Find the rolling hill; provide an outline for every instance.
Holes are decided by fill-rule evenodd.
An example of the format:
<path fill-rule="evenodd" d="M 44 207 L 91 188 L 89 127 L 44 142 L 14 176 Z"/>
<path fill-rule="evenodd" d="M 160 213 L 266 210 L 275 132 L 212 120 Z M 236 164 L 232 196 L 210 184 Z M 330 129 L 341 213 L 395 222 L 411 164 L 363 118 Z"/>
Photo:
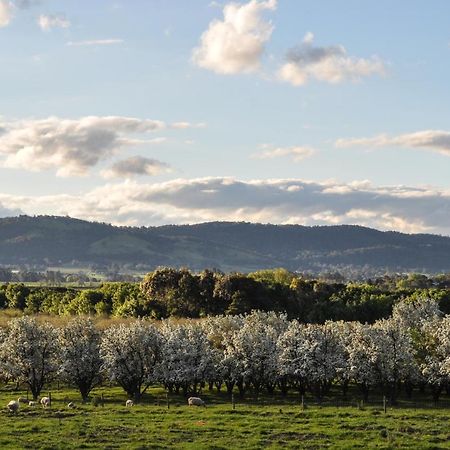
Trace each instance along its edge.
<path fill-rule="evenodd" d="M 425 234 L 406 234 L 395 232 L 383 232 L 368 228 L 348 225 L 334 226 L 269 225 L 238 222 L 215 222 L 192 225 L 171 225 L 156 227 L 116 227 L 108 224 L 91 222 L 65 217 L 43 216 L 21 216 L 0 219 L 0 265 L 45 267 L 52 266 L 109 266 L 113 264 L 127 268 L 139 267 L 147 270 L 163 265 L 178 267 L 185 266 L 195 270 L 212 267 L 227 271 L 250 271 L 264 268 L 279 267 L 302 271 L 320 271 L 348 267 L 395 271 L 415 271 L 431 273 L 450 271 L 450 237 Z"/>

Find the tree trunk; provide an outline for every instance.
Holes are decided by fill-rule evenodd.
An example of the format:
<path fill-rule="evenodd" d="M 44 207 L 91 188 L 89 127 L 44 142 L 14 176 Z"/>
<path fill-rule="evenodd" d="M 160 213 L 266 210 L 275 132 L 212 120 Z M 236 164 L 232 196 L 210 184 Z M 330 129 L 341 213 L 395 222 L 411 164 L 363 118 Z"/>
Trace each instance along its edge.
<path fill-rule="evenodd" d="M 246 391 L 243 381 L 240 381 L 236 383 L 236 384 L 238 388 L 240 397 L 243 398 L 245 394 L 245 389 Z"/>
<path fill-rule="evenodd" d="M 230 396 L 231 395 L 235 385 L 235 382 L 233 381 L 227 381 L 224 383 L 226 384 L 227 392 Z"/>

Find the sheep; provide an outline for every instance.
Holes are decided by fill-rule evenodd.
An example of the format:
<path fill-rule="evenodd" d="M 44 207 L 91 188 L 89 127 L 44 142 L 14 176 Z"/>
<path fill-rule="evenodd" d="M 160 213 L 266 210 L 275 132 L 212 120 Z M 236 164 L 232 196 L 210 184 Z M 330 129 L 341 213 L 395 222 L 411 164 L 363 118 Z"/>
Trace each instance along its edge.
<path fill-rule="evenodd" d="M 134 406 L 134 404 L 133 400 L 130 400 L 130 399 L 126 401 L 125 405 L 126 407 L 130 407 Z"/>
<path fill-rule="evenodd" d="M 69 409 L 73 409 L 76 408 L 76 404 L 73 402 L 69 402 L 67 406 Z"/>
<path fill-rule="evenodd" d="M 28 404 L 29 407 L 33 407 L 37 405 L 37 402 L 35 401 L 29 401 Z"/>
<path fill-rule="evenodd" d="M 16 413 L 17 413 L 20 407 L 20 403 L 18 401 L 12 400 L 7 404 L 8 411 L 15 414 Z"/>
<path fill-rule="evenodd" d="M 47 407 L 51 406 L 51 401 L 49 397 L 42 397 L 40 401 L 41 404 L 43 408 L 47 408 Z"/>
<path fill-rule="evenodd" d="M 206 407 L 206 405 L 204 401 L 201 398 L 197 397 L 189 397 L 188 400 L 188 405 L 191 406 L 202 406 Z"/>
<path fill-rule="evenodd" d="M 28 404 L 29 400 L 25 397 L 20 397 L 16 400 L 20 403 Z"/>

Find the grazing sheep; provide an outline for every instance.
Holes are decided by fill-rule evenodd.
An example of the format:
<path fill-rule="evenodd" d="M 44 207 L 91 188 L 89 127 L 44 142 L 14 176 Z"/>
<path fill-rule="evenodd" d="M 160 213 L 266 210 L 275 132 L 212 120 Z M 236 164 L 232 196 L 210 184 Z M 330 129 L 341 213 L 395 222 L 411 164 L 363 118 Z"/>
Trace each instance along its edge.
<path fill-rule="evenodd" d="M 202 406 L 206 407 L 206 405 L 204 401 L 201 398 L 197 397 L 189 397 L 188 400 L 188 405 L 191 406 Z"/>
<path fill-rule="evenodd" d="M 134 404 L 133 400 L 127 400 L 125 404 L 126 407 L 130 407 L 134 406 Z"/>
<path fill-rule="evenodd" d="M 29 407 L 33 407 L 37 405 L 37 402 L 35 401 L 29 401 L 28 404 Z"/>
<path fill-rule="evenodd" d="M 51 401 L 49 397 L 42 397 L 40 401 L 40 402 L 44 409 L 45 408 L 49 407 L 51 405 Z"/>
<path fill-rule="evenodd" d="M 17 413 L 20 407 L 20 403 L 18 401 L 12 400 L 7 405 L 7 409 L 8 407 L 9 412 L 14 413 L 14 414 Z"/>
<path fill-rule="evenodd" d="M 76 408 L 76 406 L 74 402 L 69 402 L 67 406 L 68 408 L 72 409 Z"/>
<path fill-rule="evenodd" d="M 25 397 L 19 397 L 17 401 L 20 403 L 28 404 L 29 400 Z"/>

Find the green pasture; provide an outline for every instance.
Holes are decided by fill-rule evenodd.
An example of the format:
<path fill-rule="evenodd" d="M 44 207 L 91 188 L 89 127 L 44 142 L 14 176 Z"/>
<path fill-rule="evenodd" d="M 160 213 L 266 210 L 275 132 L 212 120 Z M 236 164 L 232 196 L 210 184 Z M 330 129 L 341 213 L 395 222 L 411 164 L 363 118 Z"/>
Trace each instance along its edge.
<path fill-rule="evenodd" d="M 103 393 L 104 403 L 93 401 L 84 405 L 80 403 L 76 391 L 52 388 L 52 406 L 48 409 L 23 405 L 16 416 L 7 412 L 6 405 L 8 401 L 26 393 L 22 391 L 13 391 L 11 386 L 3 386 L 0 390 L 0 402 L 4 406 L 0 413 L 0 449 L 156 449 L 175 448 L 198 449 L 225 449 L 294 448 L 317 449 L 327 448 L 340 449 L 362 448 L 437 449 L 450 448 L 450 408 L 419 408 L 412 406 L 388 407 L 385 414 L 381 403 L 363 406 L 350 402 L 338 406 L 332 403 L 317 404 L 307 399 L 303 408 L 299 397 L 293 394 L 287 398 L 264 396 L 257 398 L 250 396 L 245 400 L 235 399 L 234 409 L 228 395 L 205 392 L 202 396 L 207 402 L 207 408 L 187 406 L 184 396 L 172 394 L 168 399 L 161 388 L 152 388 L 140 404 L 129 408 L 125 406 L 126 397 L 119 388 L 100 388 L 92 396 L 98 401 Z M 69 401 L 75 401 L 77 407 L 73 411 L 66 406 Z"/>

